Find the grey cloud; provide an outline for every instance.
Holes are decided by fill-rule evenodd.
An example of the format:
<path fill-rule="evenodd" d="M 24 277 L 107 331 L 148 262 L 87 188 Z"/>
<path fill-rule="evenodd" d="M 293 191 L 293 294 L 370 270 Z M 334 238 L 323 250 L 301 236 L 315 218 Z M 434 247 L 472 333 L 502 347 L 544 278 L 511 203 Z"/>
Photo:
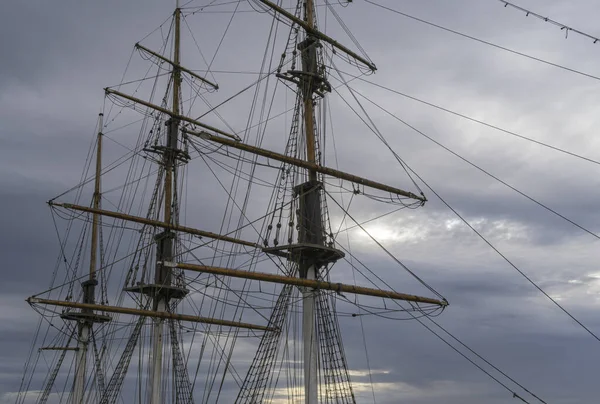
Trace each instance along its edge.
<path fill-rule="evenodd" d="M 2 61 L 0 69 L 0 226 L 6 282 L 0 283 L 2 301 L 10 308 L 1 337 L 0 401 L 12 402 L 37 317 L 22 299 L 45 289 L 58 253 L 52 218 L 44 202 L 78 182 L 102 99 L 102 87 L 119 83 L 133 44 L 170 15 L 172 5 L 161 2 L 113 2 L 72 6 L 37 1 L 4 5 L 0 27 Z M 430 202 L 418 212 L 403 211 L 372 224 L 417 237 L 384 239 L 384 244 L 451 301 L 451 306 L 436 320 L 551 403 L 589 404 L 597 402 L 592 375 L 598 363 L 598 344 L 577 327 L 462 225 L 446 226 L 453 217 L 429 192 Z M 595 157 L 598 98 L 594 81 L 530 61 L 388 14 L 359 1 L 339 12 L 380 68 L 374 81 L 541 140 Z M 447 200 L 534 279 L 594 330 L 600 330 L 597 318 L 597 241 L 487 178 L 364 102 L 395 150 Z M 600 218 L 597 213 L 598 183 L 595 166 L 508 137 L 353 81 L 355 87 L 412 124 L 503 179 L 593 231 L 600 231 Z M 374 375 L 378 402 L 443 403 L 504 403 L 513 399 L 412 320 L 385 322 L 368 316 L 363 318 L 371 367 L 391 371 Z M 591 72 L 599 70 L 593 45 L 574 36 L 564 41 L 557 28 L 504 9 L 499 2 L 463 1 L 455 2 L 384 2 L 390 6 L 506 46 Z M 340 168 L 412 189 L 410 181 L 389 155 L 336 95 L 331 97 Z M 267 36 L 266 15 L 253 35 L 245 26 L 250 14 L 237 16 L 224 45 L 213 67 L 220 70 L 234 64 L 241 70 L 256 71 L 263 53 L 251 50 Z M 188 207 L 187 224 L 218 231 L 225 194 L 200 161 L 196 161 L 189 197 L 205 214 Z M 428 294 L 356 232 L 351 232 L 353 251 L 398 290 Z M 533 0 L 523 5 L 593 32 L 598 5 L 587 0 L 576 4 Z M 208 59 L 212 56 L 229 16 L 211 15 L 188 20 Z M 351 369 L 367 369 L 359 320 L 340 319 Z M 250 75 L 239 78 L 216 73 L 222 91 L 209 95 L 213 106 L 255 77 Z M 222 112 L 236 130 L 245 127 L 251 92 Z M 352 214 L 358 219 L 370 218 L 388 209 L 358 197 L 353 201 Z M 264 145 L 279 150 L 287 133 L 283 120 L 277 120 Z M 256 186 L 249 218 L 261 216 L 268 194 Z M 347 263 L 334 266 L 333 277 L 352 277 Z M 195 51 L 185 62 L 201 70 L 206 65 Z M 114 140 L 132 143 L 139 134 L 133 130 Z M 328 32 L 351 44 L 333 22 Z M 234 397 L 234 385 L 227 380 L 223 399 Z M 127 79 L 133 79 L 142 62 L 134 59 Z M 107 162 L 123 151 L 108 148 Z M 328 161 L 333 164 L 333 148 L 328 144 Z M 112 123 L 113 127 L 127 121 L 123 115 Z M 261 170 L 260 177 L 269 178 L 273 172 Z M 369 389 L 359 395 L 369 403 Z M 213 115 L 206 122 L 222 125 Z M 114 179 L 125 171 L 114 170 Z M 510 228 L 498 228 L 500 221 Z M 257 237 L 250 230 L 244 236 Z"/>

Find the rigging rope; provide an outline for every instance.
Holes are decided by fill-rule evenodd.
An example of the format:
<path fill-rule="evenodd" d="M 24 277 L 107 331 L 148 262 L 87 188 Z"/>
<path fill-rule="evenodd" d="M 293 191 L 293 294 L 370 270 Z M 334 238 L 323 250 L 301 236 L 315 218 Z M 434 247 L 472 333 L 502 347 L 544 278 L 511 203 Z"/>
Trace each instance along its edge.
<path fill-rule="evenodd" d="M 367 3 L 413 20 L 460 36 L 495 48 L 503 50 L 516 55 L 520 56 L 551 66 L 573 73 L 593 79 L 600 80 L 600 76 L 590 74 L 571 68 L 536 57 L 502 46 L 460 32 L 425 20 L 374 2 L 370 0 L 363 0 Z"/>
<path fill-rule="evenodd" d="M 325 192 L 334 202 L 359 228 L 393 260 L 406 271 L 414 278 L 420 283 L 437 296 L 446 302 L 446 299 L 438 292 L 434 288 L 428 284 L 411 270 L 393 254 L 386 248 L 374 237 L 348 212 L 344 208 L 329 192 L 325 190 Z"/>
<path fill-rule="evenodd" d="M 568 37 L 569 32 L 573 32 L 580 35 L 588 38 L 592 40 L 595 45 L 599 40 L 600 42 L 600 38 L 594 36 L 573 28 L 544 16 L 523 8 L 504 0 L 497 0 L 503 3 L 505 8 L 508 6 L 526 13 L 527 18 L 530 15 L 551 24 L 559 27 L 561 31 L 564 30 L 565 32 L 565 38 L 569 38 Z"/>
<path fill-rule="evenodd" d="M 493 380 L 512 393 L 518 398 L 522 400 L 515 392 L 484 369 L 465 354 L 448 342 L 439 334 L 421 320 L 422 317 L 425 317 L 456 341 L 482 360 L 513 383 L 518 386 L 544 404 L 543 400 L 494 365 L 467 345 L 436 322 L 432 320 L 431 315 L 419 310 L 424 315 L 418 316 L 410 310 L 406 309 L 403 304 L 396 300 L 393 300 L 393 303 L 400 307 L 403 311 L 407 313 L 415 320 L 448 346 Z M 389 288 L 393 290 L 393 288 L 374 273 L 370 268 L 347 249 L 340 246 L 348 255 L 351 259 L 355 261 L 368 271 L 374 276 L 381 281 Z M 365 275 L 347 258 L 345 259 L 350 265 L 375 286 L 377 286 L 374 282 Z M 347 299 L 345 300 L 355 305 L 357 304 Z"/>
<path fill-rule="evenodd" d="M 373 404 L 377 403 L 373 381 L 373 373 L 371 367 L 363 318 L 362 315 L 359 319 L 361 330 L 361 334 L 367 367 L 371 393 L 373 400 Z M 335 168 L 339 169 L 338 155 L 335 137 L 331 108 L 328 108 L 330 129 L 335 162 Z M 343 219 L 344 220 L 340 221 L 340 225 L 334 238 L 336 241 L 341 231 L 346 232 L 346 241 L 348 246 L 348 250 L 351 252 L 350 237 L 347 231 L 351 229 L 347 226 L 342 230 L 342 225 L 347 222 L 345 213 Z M 352 271 L 353 283 L 357 287 L 355 267 L 352 262 L 353 257 L 350 254 L 350 259 Z M 349 210 L 353 199 L 356 193 L 352 191 L 350 200 L 348 203 L 346 210 Z M 342 205 L 344 205 L 344 200 L 343 195 L 340 195 Z M 354 295 L 357 302 L 359 301 L 359 295 Z M 343 183 L 343 180 L 340 180 L 340 187 Z M 361 307 L 358 307 L 359 313 L 361 313 Z M 403 206 L 395 210 L 396 211 L 405 207 Z M 325 101 L 329 103 L 329 99 Z M 370 221 L 361 223 L 364 224 Z"/>
<path fill-rule="evenodd" d="M 409 167 L 415 176 L 432 192 L 437 196 L 444 205 L 449 209 L 499 255 L 522 276 L 539 291 L 562 311 L 600 343 L 600 338 L 567 310 L 521 270 L 503 254 L 489 241 L 478 231 L 431 187 L 428 183 L 424 181 L 422 177 Z M 414 130 L 421 134 L 468 163 L 527 198 L 540 206 L 541 206 L 560 217 L 597 238 L 600 238 L 599 236 L 548 207 L 539 202 L 513 187 L 467 160 L 426 135 L 422 132 L 411 126 L 386 110 L 383 110 Z"/>
<path fill-rule="evenodd" d="M 480 238 L 514 269 L 549 300 L 595 339 L 600 343 L 600 337 L 587 327 L 566 309 L 556 300 L 553 298 L 543 289 L 521 270 L 498 249 L 478 231 L 462 216 L 431 187 L 428 183 L 423 180 L 423 178 L 413 171 L 413 172 L 426 187 L 439 198 L 441 202 L 449 209 Z"/>
<path fill-rule="evenodd" d="M 450 149 L 440 142 L 434 139 L 389 111 L 356 90 L 356 93 L 380 109 L 417 133 L 423 136 L 429 140 L 473 167 L 502 184 L 541 207 L 587 233 L 597 239 L 600 239 L 600 235 L 597 234 L 577 223 L 560 213 L 539 201 L 528 195 L 494 175 Z"/>
<path fill-rule="evenodd" d="M 501 132 L 515 137 L 523 139 L 558 152 L 566 154 L 589 162 L 595 164 L 600 165 L 600 161 L 589 158 L 581 155 L 531 138 L 506 129 L 504 129 L 496 125 L 490 124 L 472 117 L 459 113 L 438 105 L 429 102 L 388 87 L 381 85 L 358 76 L 355 76 L 358 80 L 401 96 L 412 100 L 448 113 L 465 119 L 482 125 Z"/>
<path fill-rule="evenodd" d="M 370 125 L 350 106 L 337 90 L 337 88 L 334 88 L 335 91 L 353 111 L 382 142 L 388 149 L 396 159 L 401 166 L 405 171 L 410 179 L 422 196 L 424 196 L 422 190 L 410 174 L 409 170 L 412 171 L 406 163 L 393 149 L 379 130 L 362 105 L 354 93 L 354 90 L 348 85 L 349 81 L 345 79 L 343 74 L 332 61 L 332 64 L 339 76 L 342 83 L 350 93 L 360 108 L 367 120 L 369 121 Z"/>

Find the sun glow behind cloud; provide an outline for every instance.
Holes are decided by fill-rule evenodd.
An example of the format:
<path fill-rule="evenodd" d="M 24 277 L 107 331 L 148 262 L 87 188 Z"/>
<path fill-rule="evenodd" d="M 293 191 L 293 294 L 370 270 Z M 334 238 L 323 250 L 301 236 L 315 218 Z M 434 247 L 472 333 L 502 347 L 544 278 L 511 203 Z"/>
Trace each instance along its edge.
<path fill-rule="evenodd" d="M 426 239 L 429 229 L 416 222 L 411 222 L 410 220 L 392 221 L 379 220 L 377 223 L 364 225 L 365 231 L 359 228 L 355 228 L 352 233 L 361 243 L 374 237 L 377 241 L 384 242 L 409 243 L 419 242 Z"/>

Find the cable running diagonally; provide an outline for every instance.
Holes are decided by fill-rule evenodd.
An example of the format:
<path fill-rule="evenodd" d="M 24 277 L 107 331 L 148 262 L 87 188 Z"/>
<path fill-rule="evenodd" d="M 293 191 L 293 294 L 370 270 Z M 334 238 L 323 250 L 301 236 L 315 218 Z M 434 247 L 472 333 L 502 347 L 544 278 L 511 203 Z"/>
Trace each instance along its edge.
<path fill-rule="evenodd" d="M 565 38 L 568 38 L 569 31 L 588 38 L 592 40 L 595 45 L 600 40 L 599 38 L 581 31 L 573 28 L 544 16 L 541 15 L 516 5 L 504 0 L 497 0 L 503 3 L 505 8 L 509 6 L 516 9 L 526 13 L 527 17 L 531 15 L 532 16 L 554 25 L 559 27 L 561 31 L 564 30 L 565 32 Z"/>
<path fill-rule="evenodd" d="M 477 230 L 446 201 L 418 174 L 414 170 L 410 169 L 413 173 L 431 192 L 435 194 L 438 199 L 449 209 L 478 236 L 503 259 L 540 292 L 555 305 L 595 339 L 600 343 L 600 337 L 585 325 L 554 299 L 543 289 L 509 259 Z"/>
<path fill-rule="evenodd" d="M 488 376 L 507 390 L 514 394 L 513 398 L 518 398 L 525 402 L 527 402 L 515 392 L 487 371 L 480 365 L 475 362 L 465 354 L 451 344 L 440 335 L 432 329 L 421 320 L 421 316 L 416 315 L 406 308 L 397 299 L 392 301 L 410 315 L 414 319 L 418 321 L 423 326 L 456 352 Z M 492 364 L 486 359 L 464 343 L 455 336 L 431 319 L 431 316 L 425 315 L 432 322 L 452 338 L 490 366 L 509 380 L 530 394 L 543 403 L 546 403 L 536 395 L 508 375 Z M 384 284 L 389 290 L 394 290 L 394 288 L 378 276 L 367 266 L 350 251 L 340 246 L 352 260 L 356 261 Z M 342 209 L 344 208 L 338 201 L 329 194 L 330 199 Z M 356 225 L 360 225 L 358 221 L 349 214 L 347 215 Z M 351 265 L 353 269 L 357 269 L 354 264 L 347 260 Z M 346 301 L 355 304 L 349 300 Z M 375 287 L 375 283 L 371 281 Z M 422 310 L 421 313 L 425 314 Z"/>
<path fill-rule="evenodd" d="M 411 167 L 407 165 L 408 169 L 431 191 L 462 221 L 499 255 L 531 284 L 562 311 L 566 314 L 594 338 L 600 343 L 600 337 L 587 327 L 579 320 L 554 299 L 543 289 L 528 276 L 503 254 L 489 241 L 478 231 L 449 204 L 417 173 Z M 550 211 L 554 213 L 592 235 L 597 238 L 600 238 L 599 236 L 552 210 Z M 543 207 L 549 210 L 550 209 L 523 193 L 511 187 L 514 190 Z M 356 91 L 347 86 L 354 98 L 356 99 L 355 93 Z M 497 177 L 493 177 L 499 181 L 500 181 Z M 509 185 L 501 181 L 505 185 L 509 186 Z M 343 76 L 340 76 L 343 81 Z M 490 176 L 492 175 L 486 172 Z"/>
<path fill-rule="evenodd" d="M 363 0 L 375 6 L 405 17 L 414 20 L 457 35 L 470 39 L 474 41 L 506 51 L 516 55 L 520 56 L 554 67 L 573 73 L 593 79 L 600 80 L 600 76 L 587 73 L 555 63 L 536 57 L 499 45 L 477 38 L 473 36 L 456 31 L 411 15 L 402 12 L 369 0 Z"/>
<path fill-rule="evenodd" d="M 354 90 L 349 85 L 350 80 L 346 80 L 343 74 L 331 60 L 331 63 L 339 76 L 342 83 L 350 93 L 365 116 L 364 118 L 359 115 L 354 108 L 351 107 L 349 103 L 345 100 L 344 101 L 352 110 L 379 139 L 386 147 L 405 171 L 415 187 L 416 187 L 421 196 L 425 197 L 425 196 L 420 187 L 410 174 L 413 171 L 407 164 L 391 146 L 366 111 L 354 93 Z M 341 97 L 340 93 L 337 90 L 337 86 L 333 90 Z M 368 123 L 365 121 L 368 120 Z"/>
<path fill-rule="evenodd" d="M 528 137 L 506 129 L 504 129 L 496 125 L 490 124 L 485 122 L 460 113 L 418 98 L 399 91 L 376 83 L 360 77 L 356 75 L 356 79 L 379 88 L 434 108 L 465 119 L 512 136 L 523 139 L 561 153 L 587 161 L 594 164 L 600 165 L 600 161 L 587 157 L 581 155 Z"/>
<path fill-rule="evenodd" d="M 417 133 L 423 136 L 434 143 L 478 170 L 509 188 L 534 203 L 562 219 L 598 239 L 600 239 L 599 235 L 586 228 L 539 201 L 528 195 L 494 175 L 462 156 L 447 147 L 397 116 L 362 94 L 354 89 L 354 91 L 359 95 L 374 105 L 378 108 L 402 123 Z"/>

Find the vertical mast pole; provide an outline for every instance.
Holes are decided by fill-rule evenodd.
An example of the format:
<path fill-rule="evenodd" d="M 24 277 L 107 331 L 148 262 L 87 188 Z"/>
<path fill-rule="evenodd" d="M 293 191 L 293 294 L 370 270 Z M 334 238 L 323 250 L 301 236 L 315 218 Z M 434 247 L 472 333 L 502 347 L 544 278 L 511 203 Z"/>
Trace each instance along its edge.
<path fill-rule="evenodd" d="M 100 206 L 101 192 L 100 194 L 101 180 L 102 147 L 102 141 L 103 117 L 103 113 L 99 113 L 99 130 L 97 136 L 97 152 L 95 180 L 95 184 L 93 198 L 93 205 L 94 209 L 99 210 Z M 94 212 L 93 216 L 91 242 L 91 250 L 90 267 L 89 280 L 96 280 L 97 251 L 98 245 L 98 238 L 99 214 Z"/>
<path fill-rule="evenodd" d="M 85 389 L 86 368 L 87 360 L 87 348 L 89 340 L 90 324 L 79 324 L 78 345 L 78 349 L 76 359 L 76 368 L 73 395 L 73 404 L 83 404 Z"/>
<path fill-rule="evenodd" d="M 170 225 L 173 221 L 173 177 L 174 163 L 177 147 L 179 123 L 176 119 L 172 118 L 167 123 L 168 128 L 167 133 L 166 147 L 164 150 L 163 161 L 165 172 L 164 195 L 164 222 Z M 156 319 L 153 325 L 151 383 L 151 404 L 159 404 L 163 403 L 162 378 L 164 335 L 164 319 Z M 155 278 L 156 286 L 171 286 L 171 268 L 163 263 L 173 261 L 173 245 L 174 233 L 168 230 L 157 236 L 157 260 Z M 174 64 L 172 73 L 173 83 L 173 89 L 172 110 L 175 116 L 179 114 L 180 82 L 180 26 L 181 12 L 178 0 L 177 0 L 174 15 L 175 30 L 174 35 Z M 154 297 L 154 310 L 165 313 L 169 300 L 168 291 L 159 289 Z"/>
<path fill-rule="evenodd" d="M 177 0 L 177 4 L 174 16 L 175 20 L 174 47 L 174 65 L 172 74 L 173 80 L 173 87 L 172 110 L 175 115 L 179 115 L 179 107 L 181 72 L 179 67 L 180 63 L 180 22 L 181 12 L 179 6 L 179 0 Z M 170 224 L 172 212 L 172 192 L 173 162 L 171 157 L 166 155 L 169 151 L 168 149 L 165 153 L 165 168 L 166 172 L 165 185 L 165 190 L 164 221 Z M 176 144 L 172 145 L 170 143 L 172 135 L 169 132 L 169 138 L 167 142 L 167 149 L 171 147 L 176 150 Z M 173 128 L 169 127 L 169 131 Z M 174 126 L 178 126 L 178 123 Z"/>
<path fill-rule="evenodd" d="M 87 359 L 87 350 L 93 322 L 86 320 L 84 316 L 78 323 L 78 349 L 76 358 L 74 388 L 72 404 L 83 404 L 85 393 L 85 386 Z M 96 274 L 98 239 L 99 213 L 93 213 L 91 241 L 91 245 L 89 277 L 87 281 L 83 282 L 84 302 L 93 304 L 95 299 L 95 286 L 97 285 Z M 100 190 L 101 164 L 102 158 L 102 140 L 103 114 L 99 113 L 99 130 L 97 136 L 97 150 L 96 163 L 95 182 L 93 198 L 93 207 L 99 210 L 101 197 Z"/>
<path fill-rule="evenodd" d="M 318 397 L 317 340 L 315 325 L 315 289 L 306 288 L 302 290 L 303 300 L 303 340 L 305 399 L 305 404 L 317 404 Z M 306 35 L 303 56 L 303 69 L 306 74 L 303 87 L 304 120 L 307 161 L 316 164 L 314 111 L 313 98 L 313 80 L 311 74 L 316 72 L 316 53 L 309 48 L 316 46 L 307 30 Z M 305 0 L 305 19 L 310 29 L 314 28 L 313 0 Z M 316 266 L 313 262 L 300 263 L 307 268 L 301 268 L 300 273 L 308 279 L 316 279 Z M 317 179 L 317 171 L 310 169 L 309 174 L 309 183 L 316 187 Z M 315 212 L 304 212 L 314 219 Z M 312 205 L 309 209 L 316 209 L 320 213 L 320 208 Z M 314 192 L 318 198 L 317 189 L 308 192 Z"/>
<path fill-rule="evenodd" d="M 312 79 L 307 79 L 309 82 L 304 92 L 304 112 L 305 134 L 307 153 L 307 162 L 316 163 L 315 141 L 314 120 L 314 107 L 312 98 L 313 94 L 312 89 Z M 305 5 L 305 19 L 310 29 L 314 29 L 313 0 L 306 0 Z M 309 60 L 303 66 L 304 71 L 308 73 L 312 73 L 312 67 L 316 65 L 316 60 Z M 309 181 L 316 181 L 317 177 L 317 173 L 313 170 L 309 170 Z M 310 36 L 307 30 L 307 40 Z"/>

